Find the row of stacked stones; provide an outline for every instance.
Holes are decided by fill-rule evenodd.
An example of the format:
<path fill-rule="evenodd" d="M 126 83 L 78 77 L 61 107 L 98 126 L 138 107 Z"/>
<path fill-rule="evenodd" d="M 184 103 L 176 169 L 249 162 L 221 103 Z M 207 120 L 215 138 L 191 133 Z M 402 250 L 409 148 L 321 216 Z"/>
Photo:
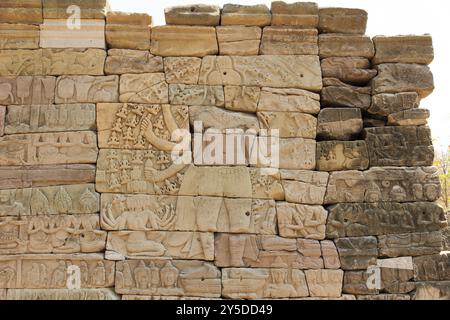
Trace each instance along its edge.
<path fill-rule="evenodd" d="M 420 99 L 432 92 L 433 80 L 427 65 L 434 58 L 430 37 L 365 37 L 367 14 L 361 10 L 336 8 L 319 9 L 317 4 L 273 2 L 270 10 L 264 5 L 250 6 L 226 5 L 222 8 L 200 5 L 169 8 L 165 11 L 167 26 L 151 27 L 151 17 L 145 14 L 128 14 L 109 11 L 106 0 L 10 0 L 0 2 L 0 153 L 0 299 L 180 299 L 189 298 L 286 299 L 436 299 L 448 296 L 450 289 L 449 255 L 441 254 L 442 240 L 441 229 L 447 225 L 442 209 L 434 203 L 440 193 L 439 180 L 432 165 L 433 151 L 427 122 L 428 112 L 418 108 Z M 261 164 L 207 162 L 195 152 L 213 147 L 207 134 L 212 128 L 218 136 L 230 137 L 228 129 L 250 130 L 259 140 L 267 129 L 279 129 L 280 161 L 277 173 L 267 174 Z M 189 130 L 193 138 L 193 164 L 179 164 L 170 155 L 180 145 L 174 133 L 179 129 Z M 381 266 L 378 286 L 370 286 L 368 267 Z M 400 268 L 393 257 L 411 261 L 411 267 Z M 76 7 L 81 8 L 81 26 L 74 27 Z M 247 142 L 242 144 L 247 156 L 250 152 Z"/>

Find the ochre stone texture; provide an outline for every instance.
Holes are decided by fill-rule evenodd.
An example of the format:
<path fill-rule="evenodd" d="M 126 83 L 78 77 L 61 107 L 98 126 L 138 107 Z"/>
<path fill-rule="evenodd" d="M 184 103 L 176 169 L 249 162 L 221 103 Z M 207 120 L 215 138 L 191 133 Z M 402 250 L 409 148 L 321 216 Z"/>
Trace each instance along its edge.
<path fill-rule="evenodd" d="M 447 240 L 448 220 L 443 209 L 436 203 L 441 191 L 437 168 L 432 167 L 434 154 L 427 110 L 419 108 L 422 99 L 431 94 L 435 86 L 429 66 L 434 57 L 431 35 L 386 37 L 365 35 L 369 13 L 357 8 L 320 8 L 316 3 L 275 1 L 270 5 L 184 5 L 165 9 L 166 26 L 153 26 L 150 14 L 113 12 L 105 0 L 1 0 L 0 5 L 0 300 L 122 300 L 286 299 L 305 300 L 405 300 L 450 299 L 450 263 Z M 81 8 L 81 29 L 68 28 L 71 4 Z M 263 157 L 268 153 L 279 156 L 276 162 Z"/>

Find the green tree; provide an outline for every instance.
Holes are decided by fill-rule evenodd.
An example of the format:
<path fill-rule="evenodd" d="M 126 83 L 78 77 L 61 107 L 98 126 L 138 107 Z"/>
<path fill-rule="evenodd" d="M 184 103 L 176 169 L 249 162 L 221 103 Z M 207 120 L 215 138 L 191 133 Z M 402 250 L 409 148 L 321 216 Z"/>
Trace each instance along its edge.
<path fill-rule="evenodd" d="M 436 156 L 435 162 L 435 166 L 439 169 L 439 175 L 442 187 L 441 200 L 442 204 L 446 210 L 450 210 L 449 203 L 450 205 L 450 172 L 449 174 L 450 166 L 450 145 L 448 148 L 437 151 Z"/>

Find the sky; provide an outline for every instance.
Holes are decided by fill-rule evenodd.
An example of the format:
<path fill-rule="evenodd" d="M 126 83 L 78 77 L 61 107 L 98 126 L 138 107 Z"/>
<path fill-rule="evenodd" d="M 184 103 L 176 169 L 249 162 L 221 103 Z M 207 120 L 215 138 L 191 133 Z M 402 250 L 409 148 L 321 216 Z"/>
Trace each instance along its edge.
<path fill-rule="evenodd" d="M 450 57 L 450 44 L 448 32 L 450 28 L 450 1 L 444 0 L 318 0 L 319 7 L 344 7 L 365 9 L 369 14 L 367 32 L 368 36 L 385 35 L 389 36 L 414 34 L 416 35 L 429 34 L 433 35 L 433 42 L 435 53 L 435 59 L 430 66 L 434 74 L 435 90 L 431 95 L 422 101 L 421 108 L 431 109 L 431 117 L 429 122 L 436 147 L 440 149 L 450 146 L 450 106 L 447 106 L 447 92 L 450 96 L 450 88 L 446 82 L 446 78 L 450 73 L 450 61 L 445 60 Z M 214 4 L 220 6 L 226 3 L 247 4 L 267 4 L 270 9 L 270 1 L 262 0 L 127 0 L 109 0 L 112 10 L 116 11 L 148 13 L 153 17 L 153 25 L 165 25 L 164 8 L 176 5 L 199 3 Z"/>

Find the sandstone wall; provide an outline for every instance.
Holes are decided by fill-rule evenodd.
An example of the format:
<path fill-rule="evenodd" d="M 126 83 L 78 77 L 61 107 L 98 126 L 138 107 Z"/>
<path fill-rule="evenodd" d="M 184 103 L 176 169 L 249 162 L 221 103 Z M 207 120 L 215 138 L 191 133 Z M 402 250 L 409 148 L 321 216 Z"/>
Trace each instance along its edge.
<path fill-rule="evenodd" d="M 228 5 L 221 7 L 197 5 L 166 9 L 167 26 L 151 27 L 151 16 L 108 11 L 106 0 L 77 1 L 30 0 L 0 2 L 0 298 L 7 299 L 176 299 L 188 298 L 283 299 L 444 299 L 450 296 L 450 255 L 442 252 L 442 230 L 448 225 L 442 209 L 435 203 L 441 191 L 436 169 L 431 167 L 434 155 L 428 122 L 429 110 L 419 109 L 420 101 L 434 91 L 433 77 L 427 65 L 434 59 L 431 36 L 366 37 L 367 13 L 360 9 L 320 8 L 314 3 L 272 3 L 272 7 Z M 239 147 L 246 152 L 242 163 L 206 163 L 195 155 L 199 148 L 207 151 L 215 143 L 202 133 L 214 131 L 215 137 L 227 137 L 233 129 L 251 130 L 249 136 L 259 141 L 268 129 L 278 129 L 280 161 L 275 170 L 267 171 L 271 164 L 250 162 L 251 145 L 244 141 Z M 177 129 L 189 130 L 195 142 L 184 147 L 193 152 L 192 164 L 177 163 L 171 155 L 180 144 Z M 73 18 L 66 8 L 74 4 L 81 8 L 81 25 L 73 29 Z M 227 157 L 234 149 L 224 149 L 214 155 Z M 195 121 L 203 121 L 203 128 L 195 128 Z"/>

